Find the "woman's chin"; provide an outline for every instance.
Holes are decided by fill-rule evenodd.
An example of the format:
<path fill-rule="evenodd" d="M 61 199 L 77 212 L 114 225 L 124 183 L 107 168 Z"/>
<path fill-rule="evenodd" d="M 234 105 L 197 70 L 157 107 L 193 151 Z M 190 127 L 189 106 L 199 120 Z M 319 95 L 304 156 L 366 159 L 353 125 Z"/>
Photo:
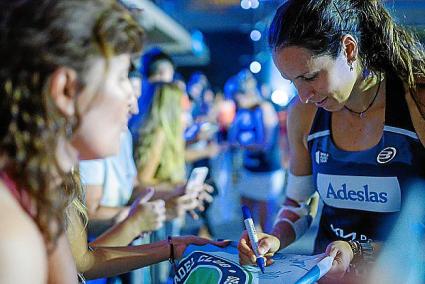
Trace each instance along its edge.
<path fill-rule="evenodd" d="M 82 149 L 79 153 L 79 160 L 87 160 L 102 159 L 118 155 L 119 151 L 119 144 L 115 145 L 103 145 L 103 147 L 98 146 L 100 147 L 92 148 L 88 147 L 83 150 Z"/>
<path fill-rule="evenodd" d="M 339 111 L 343 109 L 343 106 L 341 105 L 326 105 L 322 107 L 324 109 L 329 112 L 335 112 Z"/>

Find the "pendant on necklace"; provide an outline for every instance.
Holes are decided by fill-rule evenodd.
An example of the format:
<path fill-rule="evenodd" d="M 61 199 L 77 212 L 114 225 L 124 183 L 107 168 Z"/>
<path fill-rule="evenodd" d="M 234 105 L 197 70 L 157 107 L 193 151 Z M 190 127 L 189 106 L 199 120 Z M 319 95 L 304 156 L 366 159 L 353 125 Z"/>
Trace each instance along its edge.
<path fill-rule="evenodd" d="M 364 112 L 361 112 L 359 115 L 360 119 L 363 119 L 364 117 Z"/>

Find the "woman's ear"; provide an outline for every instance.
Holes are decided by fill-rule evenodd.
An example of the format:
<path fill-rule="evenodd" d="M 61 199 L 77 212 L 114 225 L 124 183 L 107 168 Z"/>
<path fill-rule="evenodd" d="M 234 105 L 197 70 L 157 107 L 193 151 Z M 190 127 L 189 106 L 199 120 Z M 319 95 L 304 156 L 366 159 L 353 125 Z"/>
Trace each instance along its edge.
<path fill-rule="evenodd" d="M 75 110 L 75 98 L 77 94 L 77 74 L 74 69 L 64 67 L 60 67 L 54 71 L 54 72 L 51 76 L 50 84 L 49 88 L 50 94 L 55 104 L 61 112 L 63 114 L 68 117 L 74 116 Z"/>
<path fill-rule="evenodd" d="M 352 35 L 348 34 L 347 34 L 343 36 L 342 41 L 342 45 L 343 51 L 347 59 L 347 62 L 351 63 L 357 60 L 358 52 L 358 46 L 357 42 Z"/>

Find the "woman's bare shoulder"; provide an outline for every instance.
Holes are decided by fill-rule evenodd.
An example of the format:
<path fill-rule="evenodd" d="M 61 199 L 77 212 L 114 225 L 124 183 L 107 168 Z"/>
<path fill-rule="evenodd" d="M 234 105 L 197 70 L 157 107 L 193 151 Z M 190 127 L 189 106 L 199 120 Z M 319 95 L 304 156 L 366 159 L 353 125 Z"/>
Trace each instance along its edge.
<path fill-rule="evenodd" d="M 27 213 L 22 209 L 17 201 L 0 182 L 0 226 L 1 230 L 0 237 L 0 271 L 0 283 L 45 283 L 47 276 L 47 254 L 43 238 L 35 223 Z"/>
<path fill-rule="evenodd" d="M 296 97 L 291 100 L 291 101 L 288 107 L 288 131 L 294 134 L 305 136 L 310 132 L 317 109 L 316 105 L 303 103 Z"/>

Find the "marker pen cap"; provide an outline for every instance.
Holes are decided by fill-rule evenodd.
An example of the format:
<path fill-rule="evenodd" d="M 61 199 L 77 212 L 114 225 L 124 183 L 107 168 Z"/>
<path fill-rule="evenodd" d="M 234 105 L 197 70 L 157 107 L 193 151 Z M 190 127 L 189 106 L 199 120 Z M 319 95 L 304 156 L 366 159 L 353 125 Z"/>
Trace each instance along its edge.
<path fill-rule="evenodd" d="M 248 207 L 244 205 L 243 207 L 242 205 L 243 218 L 246 219 L 252 218 L 251 215 L 250 211 Z"/>

